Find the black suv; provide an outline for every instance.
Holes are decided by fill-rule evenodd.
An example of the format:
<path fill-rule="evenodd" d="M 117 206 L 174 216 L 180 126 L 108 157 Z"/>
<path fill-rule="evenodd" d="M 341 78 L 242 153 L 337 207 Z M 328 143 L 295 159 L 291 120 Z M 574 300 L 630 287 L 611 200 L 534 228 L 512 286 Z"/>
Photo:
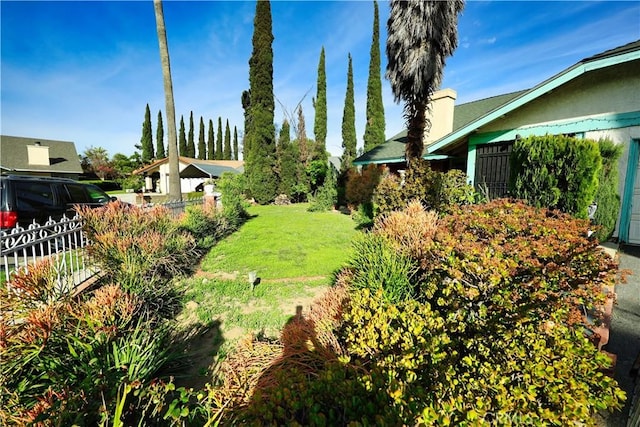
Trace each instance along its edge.
<path fill-rule="evenodd" d="M 93 207 L 103 206 L 118 199 L 112 197 L 96 186 L 75 181 L 71 179 L 30 176 L 10 175 L 2 175 L 0 179 L 0 229 L 9 229 L 19 225 L 25 228 L 34 221 L 39 224 L 44 224 L 50 217 L 56 220 L 66 214 L 70 218 L 75 215 L 74 205 L 87 205 Z"/>

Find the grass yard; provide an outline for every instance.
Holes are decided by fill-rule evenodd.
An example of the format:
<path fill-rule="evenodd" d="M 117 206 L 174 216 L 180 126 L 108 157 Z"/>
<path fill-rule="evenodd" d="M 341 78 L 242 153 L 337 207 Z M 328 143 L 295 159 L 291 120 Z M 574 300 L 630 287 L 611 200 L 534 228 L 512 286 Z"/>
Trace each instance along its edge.
<path fill-rule="evenodd" d="M 307 212 L 308 204 L 284 206 L 255 206 L 248 209 L 251 217 L 238 231 L 216 245 L 202 260 L 200 270 L 182 283 L 185 290 L 185 305 L 179 319 L 182 324 L 190 327 L 197 326 L 199 337 L 190 345 L 192 366 L 183 379 L 186 385 L 195 386 L 204 382 L 215 359 L 224 356 L 240 338 L 250 333 L 276 337 L 285 323 L 299 310 L 305 308 L 330 286 L 333 275 L 347 260 L 352 239 L 357 232 L 356 225 L 349 216 L 333 212 L 319 213 Z M 247 279 L 250 271 L 256 271 L 260 281 L 254 289 Z"/>

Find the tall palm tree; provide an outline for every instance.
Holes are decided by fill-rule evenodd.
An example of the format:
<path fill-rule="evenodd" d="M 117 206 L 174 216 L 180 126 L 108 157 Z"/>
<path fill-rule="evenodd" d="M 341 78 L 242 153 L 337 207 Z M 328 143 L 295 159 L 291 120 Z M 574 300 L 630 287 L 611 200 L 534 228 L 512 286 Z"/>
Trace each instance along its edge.
<path fill-rule="evenodd" d="M 425 131 L 430 129 L 430 123 L 426 115 L 433 92 L 440 86 L 446 58 L 452 55 L 457 45 L 457 19 L 464 6 L 464 0 L 431 1 L 419 0 L 390 0 L 390 16 L 387 24 L 388 32 L 386 51 L 388 59 L 386 77 L 390 82 L 396 102 L 405 101 L 404 112 L 407 128 L 406 158 L 408 163 L 413 159 L 421 159 L 423 152 L 423 139 Z"/>
<path fill-rule="evenodd" d="M 172 84 L 170 64 L 164 17 L 163 11 L 162 0 L 153 0 L 154 6 L 161 61 L 163 74 L 165 96 L 168 136 L 169 177 L 169 200 L 182 201 L 182 197 L 179 173 L 179 166 L 175 114 L 175 107 Z"/>

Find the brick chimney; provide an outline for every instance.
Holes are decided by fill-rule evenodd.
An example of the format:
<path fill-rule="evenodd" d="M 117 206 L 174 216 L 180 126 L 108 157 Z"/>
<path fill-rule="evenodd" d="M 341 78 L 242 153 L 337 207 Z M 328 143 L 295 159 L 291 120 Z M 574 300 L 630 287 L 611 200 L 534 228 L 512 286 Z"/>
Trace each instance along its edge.
<path fill-rule="evenodd" d="M 27 145 L 28 161 L 29 165 L 48 166 L 50 165 L 49 146 L 43 146 L 40 141 L 36 141 L 33 145 Z"/>
<path fill-rule="evenodd" d="M 452 89 L 447 88 L 438 91 L 433 94 L 430 106 L 432 111 L 426 115 L 431 120 L 431 128 L 429 132 L 425 134 L 425 145 L 433 142 L 452 132 L 453 128 L 454 111 L 455 101 L 457 97 L 457 93 Z"/>

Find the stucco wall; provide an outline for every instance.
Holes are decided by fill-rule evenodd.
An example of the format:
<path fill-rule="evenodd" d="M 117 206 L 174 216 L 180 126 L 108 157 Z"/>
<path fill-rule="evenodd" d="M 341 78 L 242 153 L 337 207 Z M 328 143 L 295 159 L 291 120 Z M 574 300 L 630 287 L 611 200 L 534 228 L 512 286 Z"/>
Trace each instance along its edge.
<path fill-rule="evenodd" d="M 609 113 L 620 113 L 640 110 L 640 75 L 637 71 L 640 67 L 640 61 L 632 61 L 623 64 L 589 72 L 561 86 L 516 110 L 478 130 L 480 132 L 490 132 L 508 129 L 514 129 L 524 125 L 528 125 L 585 116 Z"/>

